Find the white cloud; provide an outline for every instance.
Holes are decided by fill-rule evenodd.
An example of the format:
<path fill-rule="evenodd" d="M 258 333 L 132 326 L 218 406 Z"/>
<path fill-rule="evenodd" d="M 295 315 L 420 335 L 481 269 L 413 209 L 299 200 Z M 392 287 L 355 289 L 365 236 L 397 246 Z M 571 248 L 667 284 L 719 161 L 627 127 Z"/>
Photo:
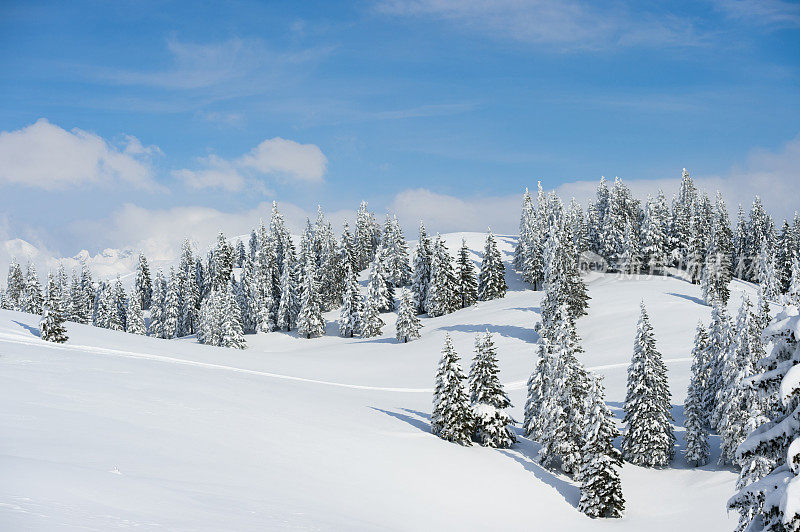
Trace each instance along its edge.
<path fill-rule="evenodd" d="M 261 188 L 262 193 L 268 193 L 263 181 L 266 176 L 282 180 L 316 183 L 322 182 L 327 166 L 327 159 L 319 147 L 313 144 L 301 144 L 291 140 L 276 137 L 264 141 L 247 153 L 233 160 L 229 160 L 213 155 L 197 159 L 203 168 L 198 170 L 184 169 L 176 170 L 171 173 L 192 188 L 219 188 L 231 191 L 241 191 L 245 186 Z"/>
<path fill-rule="evenodd" d="M 154 190 L 160 188 L 155 182 L 150 160 L 152 155 L 161 152 L 155 147 L 144 147 L 136 137 L 125 136 L 121 146 L 115 146 L 96 134 L 76 128 L 68 131 L 41 118 L 33 124 L 17 130 L 0 132 L 0 183 L 15 184 L 52 190 L 63 189 L 72 185 L 89 184 L 106 184 L 119 181 L 125 182 L 137 188 Z"/>
<path fill-rule="evenodd" d="M 795 28 L 800 27 L 800 4 L 781 0 L 715 0 L 714 6 L 731 18 L 754 25 L 758 25 L 769 31 L 784 28 Z"/>
<path fill-rule="evenodd" d="M 389 15 L 427 17 L 446 21 L 461 29 L 469 30 L 495 38 L 531 44 L 551 46 L 561 50 L 594 49 L 636 45 L 659 46 L 693 46 L 703 42 L 703 38 L 697 34 L 691 21 L 664 13 L 644 12 L 635 3 L 623 2 L 596 7 L 588 3 L 571 0 L 499 0 L 491 2 L 476 0 L 384 0 L 377 3 L 378 11 Z"/>
<path fill-rule="evenodd" d="M 251 168 L 262 174 L 274 174 L 302 181 L 315 182 L 321 182 L 327 166 L 327 159 L 318 146 L 311 144 L 300 144 L 291 140 L 276 137 L 264 141 L 240 159 L 239 164 L 246 168 Z"/>

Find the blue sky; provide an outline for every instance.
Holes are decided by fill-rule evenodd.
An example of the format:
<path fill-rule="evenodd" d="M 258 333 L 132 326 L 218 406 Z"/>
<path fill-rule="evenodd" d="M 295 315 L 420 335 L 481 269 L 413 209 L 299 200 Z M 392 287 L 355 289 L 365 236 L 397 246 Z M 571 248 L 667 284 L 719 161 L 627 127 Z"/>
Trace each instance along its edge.
<path fill-rule="evenodd" d="M 251 225 L 274 198 L 297 220 L 320 204 L 339 221 L 364 198 L 379 213 L 395 210 L 409 228 L 424 216 L 436 230 L 479 229 L 491 223 L 501 231 L 513 231 L 522 189 L 542 179 L 545 186 L 580 196 L 602 176 L 619 176 L 643 190 L 671 186 L 684 166 L 710 186 L 723 189 L 733 202 L 748 201 L 756 189 L 780 216 L 793 212 L 799 196 L 794 188 L 800 157 L 800 4 L 780 1 L 594 2 L 444 0 L 333 2 L 79 2 L 38 3 L 0 2 L 0 210 L 0 237 L 23 238 L 55 253 L 71 255 L 83 248 L 138 246 L 160 253 L 187 234 L 206 232 L 216 225 L 231 232 Z"/>

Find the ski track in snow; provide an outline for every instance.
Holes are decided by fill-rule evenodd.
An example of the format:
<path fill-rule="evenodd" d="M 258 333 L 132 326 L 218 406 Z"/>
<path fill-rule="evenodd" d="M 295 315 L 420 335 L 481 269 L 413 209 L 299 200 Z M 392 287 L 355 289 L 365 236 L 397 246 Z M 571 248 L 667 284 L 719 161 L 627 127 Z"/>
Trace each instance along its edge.
<path fill-rule="evenodd" d="M 53 349 L 75 351 L 90 354 L 105 355 L 150 360 L 167 363 L 219 370 L 251 375 L 351 389 L 401 393 L 433 393 L 433 388 L 382 387 L 334 382 L 273 373 L 269 372 L 198 361 L 189 360 L 152 354 L 89 346 L 66 344 L 57 344 L 7 333 L 0 333 L 0 341 L 10 343 L 37 346 L 45 345 Z M 611 369 L 628 368 L 629 362 L 586 367 L 587 370 L 598 371 Z M 527 379 L 509 382 L 504 384 L 505 390 L 516 390 L 521 389 L 527 385 Z M 692 358 L 675 358 L 663 360 L 666 364 L 692 362 Z"/>

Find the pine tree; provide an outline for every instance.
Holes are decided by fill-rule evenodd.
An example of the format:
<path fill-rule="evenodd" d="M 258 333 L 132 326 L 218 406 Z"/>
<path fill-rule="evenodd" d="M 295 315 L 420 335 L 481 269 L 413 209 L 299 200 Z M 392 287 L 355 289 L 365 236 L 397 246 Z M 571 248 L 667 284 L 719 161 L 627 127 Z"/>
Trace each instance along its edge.
<path fill-rule="evenodd" d="M 83 288 L 81 280 L 77 272 L 73 271 L 72 281 L 71 283 L 68 301 L 61 303 L 68 303 L 68 319 L 74 323 L 85 324 L 89 323 L 89 311 L 91 304 L 87 299 L 86 292 Z"/>
<path fill-rule="evenodd" d="M 800 306 L 800 264 L 797 257 L 793 257 L 789 286 L 787 293 L 787 302 L 792 305 L 796 306 Z"/>
<path fill-rule="evenodd" d="M 361 316 L 363 308 L 362 297 L 359 291 L 359 286 L 355 274 L 352 269 L 351 265 L 347 262 L 346 267 L 346 285 L 343 302 L 340 311 L 340 316 L 338 321 L 339 331 L 339 335 L 343 337 L 352 337 L 360 333 L 361 329 Z"/>
<path fill-rule="evenodd" d="M 748 383 L 769 399 L 774 408 L 768 413 L 769 421 L 756 428 L 737 449 L 737 462 L 745 465 L 751 472 L 752 481 L 742 486 L 736 495 L 729 500 L 728 507 L 740 513 L 740 530 L 800 530 L 800 511 L 797 507 L 797 498 L 794 494 L 800 474 L 800 426 L 797 420 L 800 415 L 800 374 L 795 369 L 798 363 L 796 355 L 800 342 L 797 335 L 800 330 L 800 317 L 797 307 L 787 306 L 772 321 L 764 332 L 764 339 L 773 345 L 771 353 L 759 363 L 761 373 L 749 379 Z"/>
<path fill-rule="evenodd" d="M 430 281 L 427 291 L 426 309 L 429 316 L 434 317 L 442 316 L 455 310 L 459 306 L 457 299 L 455 276 L 452 263 L 452 258 L 438 234 L 434 242 L 430 273 Z"/>
<path fill-rule="evenodd" d="M 297 289 L 293 272 L 293 264 L 290 254 L 286 253 L 284 259 L 280 281 L 280 300 L 276 323 L 278 328 L 282 330 L 290 331 L 296 327 L 298 308 Z"/>
<path fill-rule="evenodd" d="M 246 343 L 243 332 L 239 307 L 235 299 L 235 289 L 232 281 L 229 281 L 227 286 L 221 293 L 217 301 L 218 305 L 217 314 L 221 319 L 220 346 L 225 347 L 241 349 L 246 349 Z"/>
<path fill-rule="evenodd" d="M 364 301 L 362 314 L 360 320 L 360 333 L 362 337 L 369 338 L 379 336 L 384 323 L 380 316 L 378 306 L 378 301 L 368 293 Z"/>
<path fill-rule="evenodd" d="M 775 259 L 769 249 L 766 241 L 762 244 L 758 255 L 757 264 L 756 277 L 767 299 L 773 301 L 777 300 L 779 293 L 778 281 L 776 276 L 775 267 Z"/>
<path fill-rule="evenodd" d="M 127 327 L 127 306 L 128 298 L 119 277 L 116 278 L 111 294 L 113 302 L 111 310 L 114 316 L 112 329 L 116 330 L 125 331 Z"/>
<path fill-rule="evenodd" d="M 400 300 L 396 325 L 396 337 L 399 342 L 407 343 L 410 340 L 418 339 L 420 336 L 420 329 L 422 326 L 419 318 L 416 313 L 415 303 L 412 295 L 408 289 L 402 289 L 400 296 Z"/>
<path fill-rule="evenodd" d="M 21 268 L 14 257 L 12 257 L 8 272 L 6 296 L 10 302 L 10 306 L 15 310 L 21 310 L 21 301 L 25 287 L 25 280 Z"/>
<path fill-rule="evenodd" d="M 685 459 L 688 464 L 695 467 L 708 464 L 709 454 L 708 434 L 707 427 L 708 421 L 704 406 L 705 387 L 707 384 L 705 380 L 705 373 L 707 366 L 705 358 L 708 339 L 706 331 L 701 322 L 698 322 L 692 353 L 691 377 L 684 406 L 686 448 L 685 453 Z"/>
<path fill-rule="evenodd" d="M 60 300 L 58 287 L 52 275 L 49 275 L 48 284 L 44 303 L 43 304 L 43 312 L 39 327 L 40 331 L 40 338 L 43 340 L 58 343 L 65 343 L 68 339 L 66 328 L 64 326 L 65 317 L 62 312 L 62 306 Z"/>
<path fill-rule="evenodd" d="M 33 314 L 41 314 L 43 301 L 42 290 L 35 267 L 32 263 L 28 263 L 24 286 L 20 300 L 21 311 Z"/>
<path fill-rule="evenodd" d="M 435 381 L 433 404 L 433 411 L 431 417 L 432 432 L 445 440 L 464 445 L 471 445 L 472 422 L 469 403 L 463 384 L 464 376 L 459 363 L 459 358 L 452 344 L 452 341 L 448 333 L 445 337 L 445 342 Z"/>
<path fill-rule="evenodd" d="M 175 338 L 179 333 L 178 327 L 180 314 L 179 285 L 179 281 L 173 269 L 170 267 L 168 282 L 168 286 L 165 297 L 164 306 L 164 322 L 162 328 L 162 338 Z"/>
<path fill-rule="evenodd" d="M 135 295 L 129 298 L 127 303 L 126 324 L 126 332 L 133 334 L 147 335 L 147 331 L 141 306 L 141 299 Z"/>
<path fill-rule="evenodd" d="M 618 470 L 622 465 L 621 456 L 618 450 L 614 448 L 613 441 L 617 434 L 611 411 L 605 403 L 603 387 L 599 376 L 591 376 L 583 410 L 586 414 L 583 438 L 585 442 L 581 450 L 581 457 L 576 480 L 579 482 L 581 494 L 578 509 L 590 517 L 618 518 L 623 516 L 625 503 Z"/>
<path fill-rule="evenodd" d="M 509 448 L 517 439 L 510 425 L 514 422 L 504 410 L 512 406 L 510 401 L 499 379 L 499 372 L 496 351 L 490 334 L 487 330 L 486 334 L 476 334 L 475 348 L 476 354 L 470 369 L 468 380 L 469 386 L 469 397 L 472 408 L 472 415 L 474 422 L 474 433 L 477 440 L 484 446 L 498 448 Z"/>
<path fill-rule="evenodd" d="M 427 296 L 431 278 L 431 270 L 432 254 L 431 243 L 425 231 L 424 225 L 420 223 L 419 237 L 418 242 L 413 255 L 413 268 L 411 288 L 417 308 L 417 313 L 421 314 L 427 312 Z"/>
<path fill-rule="evenodd" d="M 721 440 L 720 464 L 735 463 L 737 448 L 756 427 L 767 420 L 763 415 L 761 401 L 755 390 L 746 384 L 745 380 L 755 373 L 756 364 L 764 355 L 760 337 L 761 331 L 757 327 L 749 300 L 744 295 L 736 322 L 734 339 L 726 355 L 721 373 L 723 385 L 717 393 L 717 425 Z"/>
<path fill-rule="evenodd" d="M 135 297 L 139 298 L 140 302 L 140 306 L 144 311 L 150 308 L 152 296 L 152 284 L 149 267 L 145 255 L 140 252 L 138 260 L 135 282 L 135 290 L 134 288 Z"/>
<path fill-rule="evenodd" d="M 663 467 L 668 465 L 674 456 L 674 445 L 675 439 L 671 424 L 671 395 L 668 388 L 666 367 L 656 346 L 652 328 L 643 302 L 634 345 L 634 352 L 628 372 L 628 381 L 626 398 L 624 407 L 625 413 L 624 421 L 627 426 L 622 442 L 622 449 L 625 460 L 634 464 L 647 467 Z"/>
<path fill-rule="evenodd" d="M 386 227 L 382 244 L 386 254 L 384 258 L 387 272 L 387 280 L 395 287 L 407 286 L 411 281 L 411 268 L 409 262 L 408 246 L 396 216 L 391 218 L 387 216 Z"/>
<path fill-rule="evenodd" d="M 668 227 L 668 220 L 669 212 L 663 192 L 659 190 L 656 199 L 648 197 L 642 229 L 643 248 L 642 249 L 644 262 L 650 274 L 662 274 L 669 262 L 668 255 L 669 242 Z"/>
<path fill-rule="evenodd" d="M 457 266 L 457 274 L 459 282 L 458 290 L 461 301 L 461 308 L 465 308 L 475 303 L 478 298 L 477 285 L 477 281 L 474 267 L 470 258 L 470 251 L 466 244 L 466 240 L 462 239 L 462 245 L 459 251 L 458 257 L 456 262 Z"/>
<path fill-rule="evenodd" d="M 722 387 L 722 369 L 725 356 L 729 352 L 732 341 L 730 320 L 724 307 L 717 299 L 713 305 L 711 315 L 711 322 L 708 329 L 708 343 L 705 356 L 707 366 L 704 371 L 706 380 L 704 403 L 704 411 L 710 412 L 709 423 L 712 428 L 716 428 L 718 416 L 714 415 L 717 411 L 717 393 Z"/>
<path fill-rule="evenodd" d="M 381 244 L 376 252 L 371 268 L 369 276 L 368 289 L 368 298 L 372 299 L 374 304 L 379 312 L 386 312 L 394 309 L 394 291 L 392 285 L 388 281 L 385 266 L 385 250 Z"/>
<path fill-rule="evenodd" d="M 316 279 L 316 271 L 312 257 L 306 261 L 304 280 L 301 290 L 302 294 L 302 300 L 297 322 L 298 335 L 308 338 L 325 335 L 325 322 L 322 315 L 319 298 L 319 291 Z"/>
<path fill-rule="evenodd" d="M 507 289 L 508 288 L 505 281 L 505 268 L 492 233 L 490 229 L 487 236 L 481 267 L 478 280 L 478 299 L 485 301 L 504 297 Z"/>
<path fill-rule="evenodd" d="M 156 273 L 153 285 L 152 296 L 150 310 L 150 314 L 149 335 L 160 339 L 165 337 L 164 325 L 165 317 L 164 306 L 165 298 L 163 277 L 162 273 L 159 269 Z"/>
<path fill-rule="evenodd" d="M 187 238 L 182 245 L 181 255 L 177 275 L 177 283 L 180 312 L 177 329 L 179 337 L 195 333 L 197 326 L 197 315 L 201 296 L 200 292 L 200 288 L 197 283 L 195 268 L 196 263 L 193 254 L 191 243 Z"/>

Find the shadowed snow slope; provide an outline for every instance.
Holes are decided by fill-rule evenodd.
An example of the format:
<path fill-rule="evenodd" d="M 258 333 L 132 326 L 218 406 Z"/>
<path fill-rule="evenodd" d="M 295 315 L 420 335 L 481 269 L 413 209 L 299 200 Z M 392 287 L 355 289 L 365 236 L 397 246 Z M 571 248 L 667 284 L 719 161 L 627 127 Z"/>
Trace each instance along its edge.
<path fill-rule="evenodd" d="M 570 479 L 541 469 L 534 460 L 538 445 L 523 438 L 512 450 L 458 447 L 429 433 L 430 391 L 444 336 L 449 332 L 467 370 L 476 332 L 491 331 L 498 347 L 502 378 L 515 405 L 512 415 L 521 420 L 527 379 L 535 363 L 536 322 L 542 293 L 528 290 L 511 271 L 507 298 L 486 302 L 440 318 L 423 318 L 422 339 L 403 345 L 394 341 L 394 314 L 384 314 L 384 335 L 371 339 L 343 339 L 336 336 L 335 312 L 327 315 L 329 337 L 307 340 L 285 332 L 247 336 L 248 350 L 241 351 L 201 346 L 193 338 L 165 341 L 71 324 L 67 345 L 47 344 L 38 338 L 38 316 L 0 310 L 0 530 L 104 529 L 135 526 L 140 529 L 257 530 L 276 528 L 369 529 L 732 530 L 736 516 L 726 516 L 725 502 L 732 493 L 736 476 L 732 470 L 707 467 L 688 470 L 680 451 L 668 470 L 648 470 L 625 464 L 622 476 L 628 512 L 622 521 L 589 520 L 575 509 L 580 493 Z M 608 401 L 617 417 L 625 394 L 625 381 L 641 299 L 648 305 L 660 349 L 668 364 L 679 447 L 684 447 L 682 404 L 688 379 L 690 349 L 697 320 L 709 321 L 710 308 L 698 303 L 699 288 L 676 278 L 627 279 L 597 274 L 589 281 L 590 312 L 578 322 L 585 351 L 582 362 L 605 376 Z M 484 234 L 466 233 L 476 261 L 482 255 Z M 731 309 L 738 305 L 741 291 L 754 292 L 751 285 L 734 282 Z M 503 236 L 497 238 L 509 261 L 515 240 Z M 461 235 L 446 235 L 451 251 L 455 254 Z"/>

